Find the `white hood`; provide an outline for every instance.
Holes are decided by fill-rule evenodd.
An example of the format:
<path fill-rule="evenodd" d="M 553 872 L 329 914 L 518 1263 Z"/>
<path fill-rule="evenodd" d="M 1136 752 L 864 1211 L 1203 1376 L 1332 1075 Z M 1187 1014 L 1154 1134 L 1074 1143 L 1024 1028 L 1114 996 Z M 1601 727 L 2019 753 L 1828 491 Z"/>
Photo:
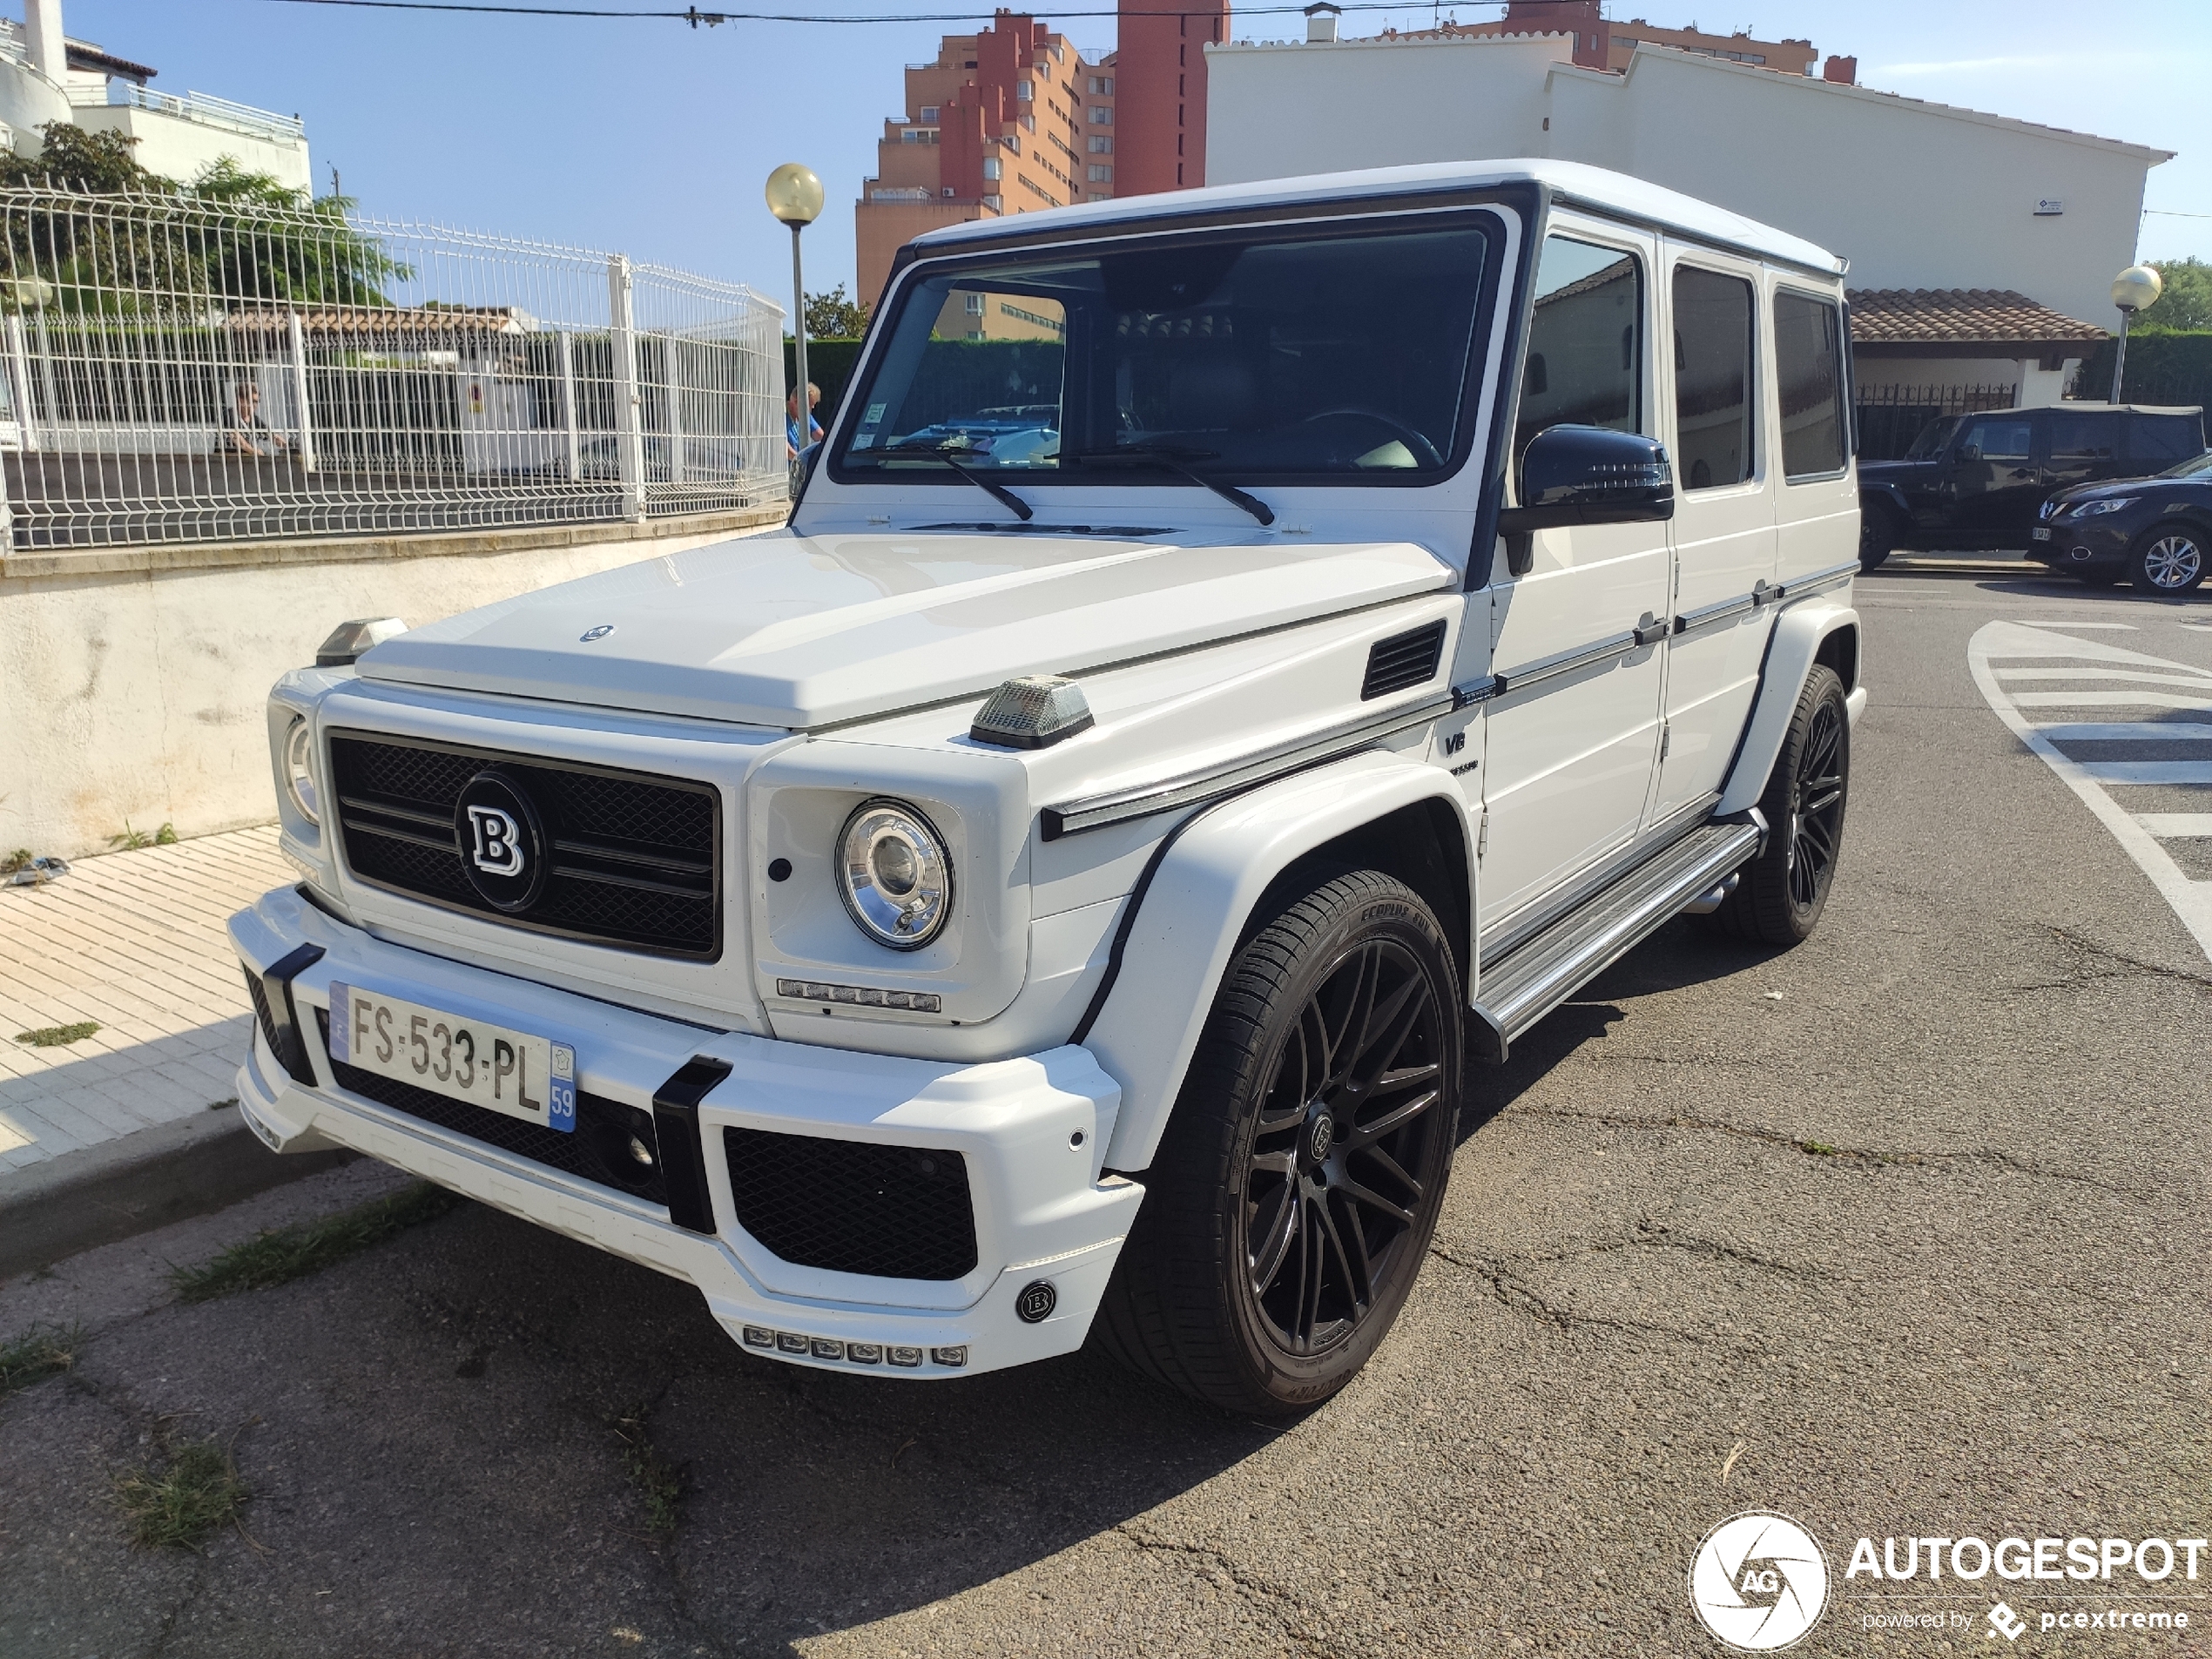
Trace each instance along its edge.
<path fill-rule="evenodd" d="M 653 558 L 453 617 L 384 642 L 361 658 L 359 671 L 371 678 L 796 729 L 819 728 L 982 695 L 1007 678 L 1032 672 L 1068 674 L 1325 617 L 1451 586 L 1460 573 L 1421 548 L 1401 543 L 1315 545 L 1275 541 L 1197 545 L 1082 536 L 959 533 L 799 536 L 783 531 Z"/>

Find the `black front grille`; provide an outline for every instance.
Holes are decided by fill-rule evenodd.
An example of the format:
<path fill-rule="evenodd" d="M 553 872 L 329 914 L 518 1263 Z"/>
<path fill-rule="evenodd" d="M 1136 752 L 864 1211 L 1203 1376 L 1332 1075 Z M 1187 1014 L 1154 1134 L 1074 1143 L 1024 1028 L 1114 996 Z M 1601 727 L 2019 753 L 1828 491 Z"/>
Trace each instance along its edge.
<path fill-rule="evenodd" d="M 272 1054 L 281 1062 L 286 1058 L 284 1046 L 261 976 L 251 968 L 245 968 L 244 976 L 258 1024 Z"/>
<path fill-rule="evenodd" d="M 340 1088 L 421 1120 L 589 1181 L 611 1187 L 655 1204 L 666 1205 L 667 1195 L 652 1113 L 579 1089 L 577 1101 L 577 1125 L 570 1134 L 520 1120 L 349 1065 L 332 1062 L 332 1071 Z M 327 1010 L 317 1009 L 316 1015 L 327 1055 L 329 1034 Z M 633 1138 L 651 1155 L 651 1163 L 640 1162 L 631 1146 Z"/>
<path fill-rule="evenodd" d="M 718 798 L 705 784 L 556 763 L 523 756 L 342 732 L 330 734 L 333 792 L 347 863 L 356 878 L 376 887 L 527 928 L 662 954 L 711 961 L 719 954 Z M 531 798 L 550 841 L 550 872 L 536 898 L 521 914 L 502 913 L 482 899 L 469 880 L 454 822 L 458 798 L 475 774 L 493 765 Z"/>
<path fill-rule="evenodd" d="M 1438 672 L 1447 624 L 1442 620 L 1379 641 L 1372 647 L 1360 694 L 1362 700 L 1368 700 L 1424 683 Z"/>
<path fill-rule="evenodd" d="M 978 1258 L 972 1204 L 964 1158 L 955 1151 L 843 1141 L 729 1127 L 723 1131 L 736 1217 L 745 1231 L 781 1259 L 799 1265 L 873 1276 L 938 1281 L 958 1279 L 974 1269 Z"/>

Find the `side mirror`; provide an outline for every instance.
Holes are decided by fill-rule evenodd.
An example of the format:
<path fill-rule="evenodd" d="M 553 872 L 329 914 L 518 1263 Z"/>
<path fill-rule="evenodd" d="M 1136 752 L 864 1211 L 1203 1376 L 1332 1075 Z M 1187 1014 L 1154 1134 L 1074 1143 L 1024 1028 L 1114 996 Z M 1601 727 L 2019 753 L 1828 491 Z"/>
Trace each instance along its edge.
<path fill-rule="evenodd" d="M 1978 445 L 1967 444 L 1960 447 L 1953 458 L 1958 464 L 1969 464 L 1980 462 L 1983 456 L 1981 448 Z"/>
<path fill-rule="evenodd" d="M 1512 536 L 1550 527 L 1670 520 L 1676 502 L 1672 469 L 1663 445 L 1649 437 L 1590 426 L 1557 425 L 1541 431 L 1527 446 L 1521 464 L 1521 505 L 1501 512 L 1500 532 Z"/>
<path fill-rule="evenodd" d="M 819 440 L 802 449 L 790 465 L 790 496 L 795 507 L 820 460 L 823 442 Z"/>

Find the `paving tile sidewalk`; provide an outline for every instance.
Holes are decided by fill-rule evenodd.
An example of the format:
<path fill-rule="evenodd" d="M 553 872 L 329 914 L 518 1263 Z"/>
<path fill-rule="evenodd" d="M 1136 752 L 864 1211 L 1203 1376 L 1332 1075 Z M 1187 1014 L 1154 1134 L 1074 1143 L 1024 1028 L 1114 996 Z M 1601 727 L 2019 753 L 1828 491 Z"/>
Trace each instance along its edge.
<path fill-rule="evenodd" d="M 75 861 L 68 877 L 40 887 L 0 888 L 0 1170 L 24 1167 L 199 1112 L 235 1096 L 235 1071 L 246 1045 L 250 1014 L 244 984 L 223 928 L 227 915 L 290 878 L 271 826 Z M 100 1026 L 95 1035 L 67 1046 L 40 1049 L 15 1040 L 20 1032 L 92 1021 Z"/>

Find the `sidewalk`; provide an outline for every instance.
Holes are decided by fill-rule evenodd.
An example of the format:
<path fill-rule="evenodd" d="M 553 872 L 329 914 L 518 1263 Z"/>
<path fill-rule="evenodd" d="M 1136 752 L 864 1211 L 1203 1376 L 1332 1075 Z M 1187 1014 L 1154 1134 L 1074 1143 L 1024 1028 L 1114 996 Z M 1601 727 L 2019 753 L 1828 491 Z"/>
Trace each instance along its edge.
<path fill-rule="evenodd" d="M 69 875 L 41 887 L 0 888 L 0 1173 L 22 1169 L 230 1103 L 248 1040 L 249 1001 L 223 926 L 227 915 L 291 878 L 270 826 L 75 861 Z M 91 1021 L 100 1026 L 95 1035 L 65 1046 L 39 1048 L 15 1040 L 19 1033 Z"/>

